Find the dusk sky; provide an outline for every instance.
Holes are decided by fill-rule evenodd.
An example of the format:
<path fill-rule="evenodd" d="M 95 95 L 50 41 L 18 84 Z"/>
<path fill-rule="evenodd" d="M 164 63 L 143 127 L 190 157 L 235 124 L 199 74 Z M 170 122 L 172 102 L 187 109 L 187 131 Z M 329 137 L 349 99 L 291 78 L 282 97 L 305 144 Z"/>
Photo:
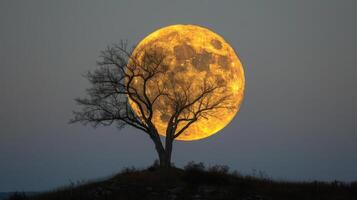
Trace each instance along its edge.
<path fill-rule="evenodd" d="M 118 130 L 114 127 L 96 128 L 68 123 L 76 106 L 74 98 L 83 96 L 85 91 L 90 85 L 82 75 L 95 68 L 100 53 L 106 46 L 126 39 L 133 45 L 158 28 L 174 24 L 197 24 L 208 28 L 224 37 L 236 51 L 244 67 L 246 79 L 245 97 L 239 113 L 227 127 L 214 136 L 198 141 L 174 142 L 173 161 L 179 168 L 191 160 L 204 162 L 208 165 L 222 164 L 246 174 L 251 173 L 254 169 L 263 171 L 275 180 L 297 180 L 348 181 L 357 180 L 357 130 L 356 126 L 357 112 L 357 24 L 357 1 L 350 0 L 338 1 L 323 0 L 237 1 L 135 1 L 131 0 L 95 1 L 32 1 L 2 0 L 0 4 L 0 92 L 0 192 L 15 191 L 40 191 L 52 189 L 80 180 L 88 180 L 110 176 L 125 167 L 148 167 L 157 157 L 153 143 L 144 133 L 132 128 Z"/>

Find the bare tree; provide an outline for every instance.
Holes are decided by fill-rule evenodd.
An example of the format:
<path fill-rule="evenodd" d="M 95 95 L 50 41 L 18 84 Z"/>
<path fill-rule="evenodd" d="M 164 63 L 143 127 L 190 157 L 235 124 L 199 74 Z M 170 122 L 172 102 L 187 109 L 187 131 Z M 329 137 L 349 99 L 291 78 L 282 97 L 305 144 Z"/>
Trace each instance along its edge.
<path fill-rule="evenodd" d="M 210 117 L 220 109 L 225 108 L 232 108 L 232 102 L 231 95 L 217 95 L 217 93 L 223 94 L 227 94 L 225 85 L 213 80 L 206 79 L 202 79 L 201 85 L 193 87 L 191 84 L 181 80 L 175 76 L 167 62 L 166 56 L 164 51 L 159 51 L 155 48 L 142 50 L 143 51 L 132 56 L 132 50 L 129 51 L 125 42 L 119 44 L 113 45 L 101 52 L 100 61 L 97 62 L 98 68 L 92 72 L 88 72 L 85 77 L 90 81 L 91 87 L 87 90 L 87 97 L 83 98 L 77 98 L 76 102 L 81 106 L 81 110 L 73 112 L 75 116 L 71 120 L 72 123 L 79 122 L 86 124 L 91 124 L 95 127 L 100 125 L 107 126 L 116 123 L 118 128 L 128 125 L 140 130 L 149 136 L 155 145 L 156 150 L 158 154 L 161 167 L 170 167 L 172 148 L 174 140 L 187 130 L 192 124 L 203 118 Z M 165 121 L 167 125 L 165 142 L 161 141 L 157 126 L 154 122 L 153 116 L 164 114 L 168 117 Z"/>

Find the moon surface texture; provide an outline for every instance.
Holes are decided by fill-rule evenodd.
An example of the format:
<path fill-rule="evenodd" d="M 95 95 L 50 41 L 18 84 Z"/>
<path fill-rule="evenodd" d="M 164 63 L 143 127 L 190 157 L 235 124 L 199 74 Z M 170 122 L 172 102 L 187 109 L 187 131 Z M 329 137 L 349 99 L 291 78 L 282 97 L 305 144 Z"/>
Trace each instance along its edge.
<path fill-rule="evenodd" d="M 210 114 L 201 118 L 190 126 L 179 136 L 175 139 L 188 141 L 193 140 L 197 140 L 208 137 L 216 133 L 225 127 L 234 117 L 238 111 L 244 96 L 245 80 L 243 68 L 241 63 L 233 48 L 220 36 L 209 29 L 195 25 L 184 25 L 178 24 L 165 27 L 157 30 L 147 36 L 141 41 L 137 45 L 132 53 L 132 57 L 138 58 L 139 62 L 143 62 L 144 56 L 140 55 L 147 51 L 155 51 L 160 52 L 165 55 L 165 64 L 168 69 L 168 73 L 156 77 L 155 81 L 147 84 L 147 90 L 149 98 L 153 98 L 160 86 L 175 83 L 180 86 L 184 85 L 190 88 L 190 95 L 194 95 L 199 91 L 205 79 L 213 80 L 225 86 L 227 90 L 222 90 L 217 92 L 211 96 L 212 99 L 220 97 L 227 94 L 231 96 L 231 107 L 212 110 Z M 165 136 L 168 122 L 173 112 L 173 109 L 169 99 L 162 96 L 155 102 L 154 109 L 154 114 L 152 120 L 160 135 Z M 140 117 L 140 111 L 129 99 L 129 102 L 135 113 Z"/>

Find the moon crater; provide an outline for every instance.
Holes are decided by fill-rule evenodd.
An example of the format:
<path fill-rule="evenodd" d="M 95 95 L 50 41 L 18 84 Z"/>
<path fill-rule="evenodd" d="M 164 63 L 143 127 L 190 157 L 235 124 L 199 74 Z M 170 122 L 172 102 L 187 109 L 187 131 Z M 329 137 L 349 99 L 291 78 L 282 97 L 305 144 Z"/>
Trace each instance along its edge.
<path fill-rule="evenodd" d="M 212 46 L 218 50 L 222 48 L 222 45 L 220 41 L 216 39 L 212 39 L 211 42 Z"/>

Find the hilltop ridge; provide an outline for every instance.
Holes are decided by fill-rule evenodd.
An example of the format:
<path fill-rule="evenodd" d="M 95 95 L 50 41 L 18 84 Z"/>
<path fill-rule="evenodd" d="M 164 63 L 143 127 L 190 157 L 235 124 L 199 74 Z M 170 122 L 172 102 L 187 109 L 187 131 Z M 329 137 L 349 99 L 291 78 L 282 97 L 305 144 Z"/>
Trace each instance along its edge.
<path fill-rule="evenodd" d="M 322 199 L 330 200 L 335 199 L 348 200 L 357 199 L 357 182 L 349 184 L 340 182 L 288 182 L 274 181 L 265 177 L 243 176 L 236 172 L 230 172 L 226 166 L 217 165 L 207 169 L 202 163 L 195 163 L 191 162 L 183 169 L 178 168 L 162 169 L 154 165 L 145 169 L 139 170 L 132 168 L 128 168 L 117 174 L 105 180 L 95 181 L 79 184 L 75 184 L 52 191 L 39 194 L 29 197 L 20 193 L 10 196 L 10 200 L 81 200 L 109 200 L 113 199 L 130 200 L 140 199 L 151 200 L 179 200 L 183 199 L 206 200 L 230 199 L 241 200 L 281 200 Z"/>

